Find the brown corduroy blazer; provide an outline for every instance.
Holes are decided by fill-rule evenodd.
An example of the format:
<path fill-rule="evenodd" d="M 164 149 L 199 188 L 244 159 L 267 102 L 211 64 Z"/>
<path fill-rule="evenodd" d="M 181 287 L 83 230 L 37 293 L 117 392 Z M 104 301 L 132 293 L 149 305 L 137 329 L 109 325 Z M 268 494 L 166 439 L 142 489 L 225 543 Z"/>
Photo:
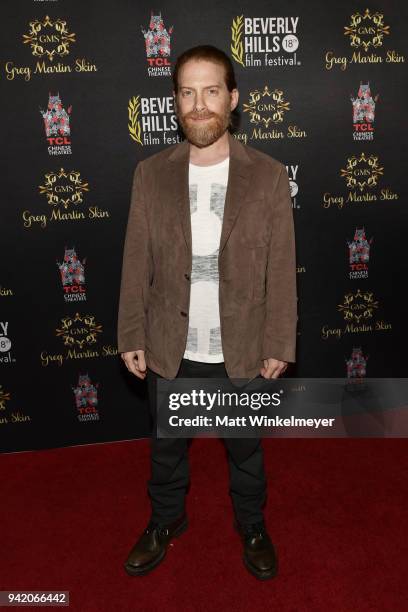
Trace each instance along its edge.
<path fill-rule="evenodd" d="M 273 158 L 251 147 L 244 145 L 229 134 L 230 152 L 229 173 L 218 259 L 219 277 L 219 300 L 222 346 L 226 369 L 230 378 L 253 378 L 258 375 L 264 359 L 271 357 L 288 362 L 295 362 L 297 308 L 294 224 L 288 177 L 285 167 Z M 189 159 L 189 143 L 185 141 L 151 156 L 137 165 L 134 175 L 130 207 L 124 247 L 118 318 L 118 349 L 119 353 L 144 349 L 147 366 L 169 380 L 176 377 L 186 347 L 191 280 L 192 248 L 188 177 Z"/>

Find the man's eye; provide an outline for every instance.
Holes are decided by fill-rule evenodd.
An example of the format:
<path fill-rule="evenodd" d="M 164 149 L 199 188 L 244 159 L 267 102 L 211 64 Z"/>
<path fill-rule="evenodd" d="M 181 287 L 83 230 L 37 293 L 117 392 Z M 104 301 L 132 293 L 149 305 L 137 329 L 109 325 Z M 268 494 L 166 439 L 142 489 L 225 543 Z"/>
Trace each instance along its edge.
<path fill-rule="evenodd" d="M 189 91 L 183 91 L 182 93 L 183 97 L 185 97 L 191 94 L 191 92 Z"/>
<path fill-rule="evenodd" d="M 211 89 L 209 90 L 211 95 L 217 95 L 218 91 L 217 89 Z"/>

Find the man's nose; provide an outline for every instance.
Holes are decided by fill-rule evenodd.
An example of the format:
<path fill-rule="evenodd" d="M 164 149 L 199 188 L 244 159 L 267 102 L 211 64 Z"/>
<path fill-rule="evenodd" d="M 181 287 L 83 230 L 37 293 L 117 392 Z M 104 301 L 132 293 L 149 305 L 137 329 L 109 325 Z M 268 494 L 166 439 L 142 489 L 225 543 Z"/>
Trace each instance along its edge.
<path fill-rule="evenodd" d="M 205 109 L 205 103 L 202 95 L 198 93 L 196 97 L 195 104 L 195 109 L 199 112 Z"/>

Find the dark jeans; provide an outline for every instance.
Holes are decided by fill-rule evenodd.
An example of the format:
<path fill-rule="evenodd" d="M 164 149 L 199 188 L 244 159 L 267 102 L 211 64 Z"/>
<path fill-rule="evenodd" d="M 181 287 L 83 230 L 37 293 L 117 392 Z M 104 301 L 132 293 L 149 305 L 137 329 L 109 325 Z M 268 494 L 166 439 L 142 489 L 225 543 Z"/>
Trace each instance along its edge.
<path fill-rule="evenodd" d="M 148 491 L 152 506 L 152 519 L 162 523 L 171 522 L 180 516 L 185 509 L 185 496 L 189 482 L 188 450 L 190 441 L 188 438 L 157 438 L 156 425 L 156 394 L 157 380 L 161 376 L 148 368 L 147 375 L 149 402 L 153 423 L 151 443 L 151 476 L 148 482 Z M 236 519 L 242 523 L 252 523 L 263 520 L 262 508 L 265 503 L 267 485 L 263 461 L 263 451 L 260 438 L 223 438 L 228 454 L 230 485 L 230 492 Z M 183 359 L 176 377 L 191 378 L 219 378 L 228 377 L 223 363 L 205 363 Z"/>

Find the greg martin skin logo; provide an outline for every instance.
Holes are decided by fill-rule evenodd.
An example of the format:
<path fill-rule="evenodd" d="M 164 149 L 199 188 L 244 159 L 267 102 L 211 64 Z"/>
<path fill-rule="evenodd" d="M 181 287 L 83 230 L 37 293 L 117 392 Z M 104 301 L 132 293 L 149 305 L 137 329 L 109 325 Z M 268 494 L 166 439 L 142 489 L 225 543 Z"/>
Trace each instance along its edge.
<path fill-rule="evenodd" d="M 0 383 L 0 425 L 5 425 L 10 423 L 14 424 L 18 424 L 26 422 L 31 420 L 30 416 L 19 411 L 9 411 L 9 404 L 7 403 L 11 401 L 11 393 L 5 390 Z"/>
<path fill-rule="evenodd" d="M 174 28 L 172 26 L 167 29 L 161 14 L 155 16 L 152 10 L 148 29 L 141 28 L 144 37 L 149 76 L 171 76 L 171 35 Z"/>
<path fill-rule="evenodd" d="M 129 135 L 132 140 L 139 145 L 169 145 L 176 144 L 182 140 L 178 132 L 178 124 L 174 106 L 174 100 L 172 96 L 158 97 L 145 97 L 138 95 L 130 99 L 128 105 L 128 125 Z"/>
<path fill-rule="evenodd" d="M 328 71 L 338 66 L 343 71 L 347 69 L 349 65 L 358 64 L 400 64 L 405 62 L 404 56 L 399 53 L 394 49 L 386 49 L 384 44 L 390 33 L 390 26 L 386 24 L 384 14 L 377 12 L 372 12 L 367 7 L 364 12 L 356 12 L 350 16 L 350 20 L 348 25 L 344 26 L 344 35 L 348 41 L 352 52 L 348 55 L 337 55 L 335 51 L 331 50 L 326 51 L 325 56 L 325 67 Z"/>
<path fill-rule="evenodd" d="M 306 132 L 293 124 L 286 125 L 286 115 L 291 109 L 290 103 L 286 98 L 284 91 L 277 88 L 271 90 L 267 84 L 263 89 L 256 89 L 249 92 L 248 101 L 243 103 L 243 112 L 248 121 L 248 126 L 252 131 L 248 133 L 242 131 L 235 134 L 236 138 L 246 143 L 253 140 L 270 140 L 290 138 L 307 138 Z"/>
<path fill-rule="evenodd" d="M 110 213 L 96 206 L 89 206 L 84 212 L 83 205 L 87 194 L 90 190 L 89 185 L 82 177 L 80 172 L 76 170 L 66 170 L 61 167 L 59 171 L 53 171 L 49 172 L 44 175 L 43 184 L 39 186 L 39 193 L 42 198 L 46 200 L 48 209 L 48 214 L 35 214 L 28 210 L 23 211 L 22 216 L 24 228 L 30 228 L 38 226 L 45 230 L 48 223 L 54 222 L 77 221 L 88 219 L 106 219 L 110 217 Z"/>
<path fill-rule="evenodd" d="M 323 200 L 322 204 L 325 209 L 332 207 L 343 208 L 345 204 L 384 201 L 394 201 L 400 198 L 398 194 L 394 192 L 388 187 L 384 187 L 379 190 L 379 183 L 384 174 L 384 168 L 381 164 L 378 156 L 373 154 L 369 155 L 363 152 L 361 154 L 349 156 L 346 161 L 345 167 L 340 170 L 340 176 L 344 179 L 346 187 L 349 190 L 347 195 L 341 194 L 334 195 L 328 191 L 323 194 Z"/>
<path fill-rule="evenodd" d="M 79 374 L 77 386 L 72 388 L 75 398 L 75 402 L 77 410 L 77 417 L 80 422 L 93 421 L 99 420 L 98 403 L 98 389 L 99 383 L 92 383 L 91 379 L 88 374 L 83 375 Z"/>
<path fill-rule="evenodd" d="M 326 340 L 333 338 L 337 340 L 341 339 L 345 334 L 352 333 L 363 333 L 386 332 L 392 330 L 392 324 L 381 319 L 376 319 L 375 314 L 379 307 L 379 302 L 371 291 L 366 291 L 358 289 L 355 291 L 351 291 L 345 294 L 341 303 L 337 305 L 337 310 L 342 316 L 346 324 L 342 327 L 331 327 L 328 325 L 323 325 L 321 331 L 321 339 Z"/>
<path fill-rule="evenodd" d="M 70 117 L 73 106 L 69 106 L 66 111 L 63 105 L 59 93 L 52 95 L 50 91 L 49 96 L 48 105 L 46 110 L 40 110 L 41 114 L 43 118 L 45 131 L 48 144 L 48 151 L 49 155 L 72 154 L 70 136 L 71 132 L 70 127 Z"/>
<path fill-rule="evenodd" d="M 102 326 L 96 319 L 94 315 L 88 314 L 83 315 L 77 312 L 74 316 L 66 316 L 61 319 L 59 324 L 55 331 L 55 336 L 62 340 L 64 351 L 59 353 L 53 353 L 43 350 L 40 355 L 41 365 L 46 367 L 53 363 L 62 366 L 65 360 L 80 359 L 85 359 L 116 356 L 118 353 L 116 348 L 111 345 L 105 344 L 100 346 L 100 337 L 102 333 Z"/>
<path fill-rule="evenodd" d="M 85 272 L 86 257 L 81 262 L 74 248 L 69 248 L 65 247 L 63 262 L 56 262 L 59 269 L 64 295 L 65 302 L 71 302 L 86 301 Z"/>
<path fill-rule="evenodd" d="M 13 289 L 6 287 L 0 285 L 0 298 L 11 297 L 14 295 Z"/>
<path fill-rule="evenodd" d="M 233 18 L 231 28 L 231 41 L 230 48 L 232 58 L 243 67 L 277 67 L 282 66 L 289 67 L 298 66 L 302 63 L 298 60 L 297 53 L 299 45 L 298 31 L 299 17 L 247 17 L 242 14 Z"/>
<path fill-rule="evenodd" d="M 78 58 L 70 63 L 63 61 L 70 55 L 71 47 L 76 41 L 76 33 L 70 32 L 66 19 L 51 19 L 48 15 L 43 19 L 30 21 L 28 25 L 28 32 L 22 36 L 23 43 L 30 49 L 33 57 L 36 61 L 34 65 L 19 66 L 12 60 L 6 61 L 4 66 L 7 80 L 13 81 L 17 77 L 29 82 L 33 75 L 47 75 L 66 73 L 89 73 L 98 71 L 96 65 L 90 62 L 85 58 Z"/>

